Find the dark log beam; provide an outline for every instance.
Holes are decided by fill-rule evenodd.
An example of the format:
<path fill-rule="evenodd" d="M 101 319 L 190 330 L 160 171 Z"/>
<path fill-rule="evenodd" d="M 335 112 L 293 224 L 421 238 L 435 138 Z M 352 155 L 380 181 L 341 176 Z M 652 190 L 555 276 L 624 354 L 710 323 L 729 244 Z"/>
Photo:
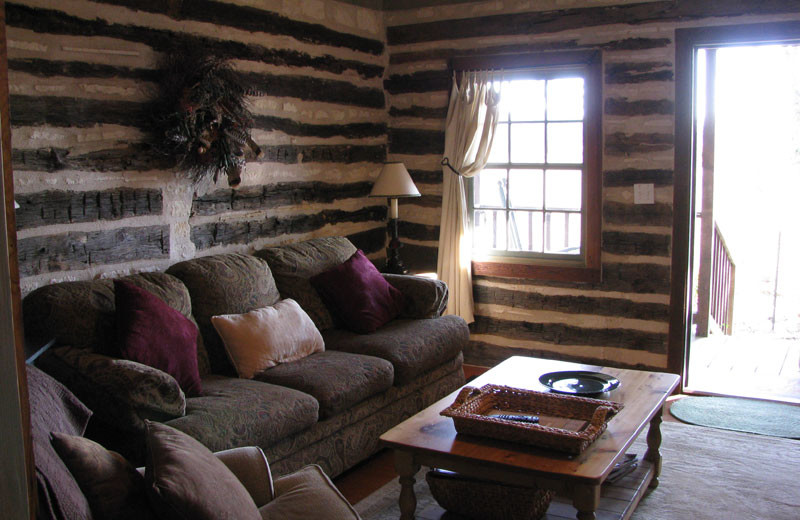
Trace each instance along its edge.
<path fill-rule="evenodd" d="M 27 149 L 12 149 L 12 156 L 13 167 L 17 173 L 24 171 L 43 171 L 52 172 L 67 169 L 81 171 L 98 171 L 102 172 L 123 171 L 144 171 L 169 169 L 175 167 L 175 162 L 173 158 L 158 154 L 144 144 L 132 144 L 124 148 L 93 151 L 83 154 L 72 155 L 69 150 L 59 148 Z"/>
<path fill-rule="evenodd" d="M 401 205 L 404 205 L 433 208 L 442 208 L 442 195 L 430 195 L 424 194 L 419 197 L 402 198 L 398 200 Z"/>
<path fill-rule="evenodd" d="M 667 38 L 639 38 L 616 40 L 598 44 L 582 45 L 575 39 L 551 42 L 536 42 L 521 44 L 497 45 L 467 49 L 453 48 L 442 48 L 419 51 L 399 52 L 392 53 L 390 57 L 390 64 L 399 64 L 423 61 L 446 60 L 457 57 L 487 55 L 512 54 L 566 50 L 591 49 L 599 48 L 612 51 L 645 50 L 665 47 L 671 44 L 671 40 Z"/>
<path fill-rule="evenodd" d="M 668 295 L 670 291 L 670 266 L 651 264 L 637 264 L 603 263 L 603 277 L 601 287 L 605 290 L 649 294 L 661 294 Z"/>
<path fill-rule="evenodd" d="M 657 186 L 671 186 L 673 183 L 673 171 L 665 169 L 642 169 L 628 168 L 620 170 L 609 170 L 604 172 L 603 177 L 603 183 L 604 187 L 631 187 L 637 183 L 651 183 Z"/>
<path fill-rule="evenodd" d="M 257 220 L 224 222 L 214 222 L 192 226 L 191 231 L 191 239 L 198 250 L 202 250 L 221 245 L 242 244 L 249 244 L 260 238 L 275 237 L 285 235 L 302 234 L 317 230 L 327 225 L 334 225 L 349 222 L 359 222 L 384 221 L 387 213 L 385 206 L 370 206 L 356 211 L 326 210 L 313 214 L 284 217 L 269 217 Z"/>
<path fill-rule="evenodd" d="M 568 361 L 575 363 L 633 369 L 663 371 L 663 367 L 638 364 L 632 364 L 604 359 L 598 347 L 598 357 L 576 356 L 567 348 L 552 351 L 540 349 L 531 349 L 494 344 L 475 340 L 471 340 L 464 351 L 464 363 L 480 366 L 492 367 L 512 356 L 524 356 L 555 360 Z"/>
<path fill-rule="evenodd" d="M 607 155 L 614 156 L 629 156 L 633 154 L 646 154 L 656 152 L 672 150 L 674 146 L 674 135 L 665 133 L 638 133 L 628 134 L 620 132 L 605 135 L 605 141 L 604 150 Z"/>
<path fill-rule="evenodd" d="M 102 191 L 70 191 L 50 190 L 27 194 L 16 194 L 15 199 L 20 206 L 16 211 L 17 221 L 17 230 L 48 225 L 100 221 L 98 220 L 116 220 L 139 216 L 162 214 L 163 208 L 162 191 L 157 189 L 133 188 L 114 188 Z"/>
<path fill-rule="evenodd" d="M 387 32 L 388 45 L 399 45 L 433 41 L 508 35 L 544 34 L 604 25 L 623 24 L 629 25 L 670 21 L 689 21 L 718 16 L 762 15 L 797 12 L 796 0 L 763 0 L 756 2 L 745 0 L 719 0 L 712 2 L 699 2 L 695 0 L 664 0 L 623 5 L 514 13 L 446 20 L 388 27 Z"/>
<path fill-rule="evenodd" d="M 605 115 L 616 116 L 638 116 L 661 115 L 670 115 L 674 114 L 674 102 L 666 99 L 658 100 L 636 100 L 632 101 L 624 98 L 609 98 L 605 100 L 604 111 Z"/>
<path fill-rule="evenodd" d="M 399 234 L 400 237 L 420 241 L 438 241 L 439 237 L 439 226 L 435 226 L 422 224 L 400 220 L 398 224 Z"/>
<path fill-rule="evenodd" d="M 588 328 L 556 323 L 539 323 L 524 321 L 507 320 L 476 315 L 475 322 L 470 325 L 470 331 L 474 334 L 489 334 L 511 339 L 534 341 L 549 343 L 556 345 L 574 345 L 621 348 L 662 354 L 666 352 L 667 334 L 646 332 L 628 329 Z"/>
<path fill-rule="evenodd" d="M 450 89 L 452 80 L 451 75 L 447 70 L 432 70 L 417 72 L 405 75 L 393 75 L 384 81 L 384 89 L 391 94 L 416 93 L 425 93 L 437 91 L 447 91 Z"/>
<path fill-rule="evenodd" d="M 387 237 L 385 226 L 381 226 L 369 230 L 347 235 L 347 237 L 353 244 L 356 248 L 361 250 L 366 254 L 376 253 L 382 250 L 386 247 Z"/>
<path fill-rule="evenodd" d="M 602 233 L 602 250 L 607 253 L 623 255 L 636 255 L 669 257 L 670 251 L 671 236 L 659 234 L 625 232 L 611 231 L 606 231 Z"/>
<path fill-rule="evenodd" d="M 289 36 L 301 42 L 346 48 L 375 55 L 382 55 L 385 46 L 381 41 L 333 30 L 323 25 L 295 20 L 270 11 L 246 6 L 207 0 L 178 1 L 178 8 L 174 10 L 175 2 L 160 0 L 91 0 L 98 3 L 122 6 L 136 10 L 167 15 L 176 20 L 199 21 L 240 30 L 283 36 Z"/>
<path fill-rule="evenodd" d="M 391 153 L 396 154 L 425 155 L 440 155 L 444 153 L 444 131 L 400 128 L 390 128 L 388 133 Z"/>
<path fill-rule="evenodd" d="M 428 119 L 439 119 L 444 120 L 447 115 L 448 107 L 428 107 L 413 105 L 411 107 L 402 109 L 391 107 L 389 113 L 390 117 L 408 117 Z"/>
<path fill-rule="evenodd" d="M 29 237 L 18 240 L 20 274 L 24 276 L 29 276 L 51 272 L 84 269 L 96 266 L 120 263 L 146 259 L 161 259 L 169 257 L 169 226 L 160 226 L 119 228 L 110 230 L 87 232 L 70 232 L 57 235 Z"/>
<path fill-rule="evenodd" d="M 255 86 L 255 88 L 266 95 L 295 98 L 304 100 L 324 102 L 371 108 L 385 108 L 385 94 L 380 88 L 360 87 L 346 81 L 335 80 L 296 75 L 282 75 L 250 72 L 243 75 L 248 82 Z"/>
<path fill-rule="evenodd" d="M 608 63 L 605 67 L 605 84 L 636 84 L 648 82 L 672 82 L 674 79 L 674 73 L 672 69 L 672 63 L 660 61 L 658 62 Z"/>
<path fill-rule="evenodd" d="M 370 78 L 383 76 L 383 67 L 353 60 L 342 60 L 329 55 L 319 56 L 312 56 L 306 53 L 285 49 L 275 49 L 259 45 L 219 39 L 174 31 L 149 28 L 137 25 L 112 23 L 99 18 L 87 19 L 70 15 L 58 10 L 38 8 L 6 2 L 6 14 L 7 26 L 26 29 L 39 33 L 92 37 L 99 36 L 145 44 L 159 52 L 166 53 L 180 44 L 204 48 L 209 52 L 227 58 L 255 61 L 280 66 L 307 67 L 328 72 L 341 73 L 347 70 L 353 70 L 363 77 Z"/>
<path fill-rule="evenodd" d="M 662 203 L 652 204 L 632 204 L 613 202 L 606 202 L 603 206 L 603 217 L 605 222 L 610 224 L 627 225 L 660 226 L 668 227 L 671 226 L 673 214 L 671 205 Z"/>
<path fill-rule="evenodd" d="M 596 315 L 654 321 L 667 322 L 669 318 L 669 306 L 665 304 L 634 302 L 628 299 L 564 295 L 548 295 L 527 291 L 517 291 L 504 288 L 481 285 L 474 285 L 473 290 L 475 303 L 494 304 L 534 311 L 550 311 L 574 314 Z"/>
<path fill-rule="evenodd" d="M 255 210 L 308 203 L 328 203 L 338 200 L 353 198 L 360 198 L 368 196 L 372 186 L 372 182 L 362 182 L 343 184 L 334 184 L 316 181 L 307 182 L 286 182 L 257 186 L 252 186 L 235 189 L 226 189 L 218 190 L 194 199 L 192 209 L 192 215 L 208 215 L 223 214 L 233 211 Z"/>
<path fill-rule="evenodd" d="M 443 181 L 443 174 L 441 169 L 431 170 L 409 169 L 409 172 L 412 178 L 415 183 L 430 184 L 441 184 Z"/>
<path fill-rule="evenodd" d="M 332 124 L 316 124 L 302 123 L 292 119 L 271 116 L 255 115 L 253 128 L 266 131 L 279 131 L 291 136 L 314 137 L 339 137 L 354 138 L 379 137 L 387 134 L 387 123 L 366 123 Z"/>

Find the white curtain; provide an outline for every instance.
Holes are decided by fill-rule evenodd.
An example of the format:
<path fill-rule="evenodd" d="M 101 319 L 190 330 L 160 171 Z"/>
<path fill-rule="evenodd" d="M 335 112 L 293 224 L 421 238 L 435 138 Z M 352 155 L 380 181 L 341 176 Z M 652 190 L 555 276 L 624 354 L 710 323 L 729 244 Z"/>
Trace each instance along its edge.
<path fill-rule="evenodd" d="M 500 94 L 492 85 L 491 72 L 462 72 L 460 87 L 454 75 L 446 124 L 444 155 L 455 170 L 459 171 L 463 176 L 456 175 L 449 167 L 443 167 L 443 203 L 440 229 L 437 271 L 439 279 L 445 281 L 449 288 L 449 300 L 446 313 L 460 316 L 469 323 L 474 321 L 472 292 L 471 259 L 472 238 L 470 232 L 468 211 L 464 179 L 478 174 L 487 163 L 497 123 Z"/>

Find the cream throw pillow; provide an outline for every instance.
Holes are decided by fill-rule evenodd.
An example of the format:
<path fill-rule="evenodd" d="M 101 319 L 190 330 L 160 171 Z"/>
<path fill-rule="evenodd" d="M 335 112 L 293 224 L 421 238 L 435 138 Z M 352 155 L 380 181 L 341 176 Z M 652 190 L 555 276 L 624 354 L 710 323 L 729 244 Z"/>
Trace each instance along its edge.
<path fill-rule="evenodd" d="M 281 363 L 297 360 L 316 352 L 324 351 L 324 340 L 311 319 L 293 299 L 283 299 L 273 306 L 254 310 L 244 314 L 236 314 L 213 316 L 211 321 L 221 338 L 239 377 L 250 379 L 263 370 Z"/>

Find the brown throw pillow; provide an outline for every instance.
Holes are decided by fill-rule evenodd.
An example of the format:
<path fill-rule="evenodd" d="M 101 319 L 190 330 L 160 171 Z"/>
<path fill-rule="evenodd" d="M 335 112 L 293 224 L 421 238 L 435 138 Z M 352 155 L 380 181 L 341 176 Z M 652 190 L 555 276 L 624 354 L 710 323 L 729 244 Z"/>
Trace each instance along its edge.
<path fill-rule="evenodd" d="M 293 299 L 284 299 L 269 307 L 257 309 L 244 314 L 230 314 L 211 317 L 211 321 L 222 339 L 226 350 L 239 376 L 250 379 L 260 372 L 281 363 L 296 361 L 316 352 L 325 351 L 323 338 L 311 319 Z"/>
<path fill-rule="evenodd" d="M 187 520 L 262 520 L 252 498 L 238 478 L 207 448 L 189 435 L 164 424 L 146 421 L 147 458 L 145 472 L 145 477 L 150 504 L 162 520 L 182 519 Z"/>
<path fill-rule="evenodd" d="M 54 448 L 73 476 L 87 500 L 95 520 L 111 519 L 128 520 L 144 520 L 156 518 L 147 501 L 143 478 L 133 466 L 118 453 L 107 450 L 99 444 L 86 438 L 53 432 L 51 441 Z"/>

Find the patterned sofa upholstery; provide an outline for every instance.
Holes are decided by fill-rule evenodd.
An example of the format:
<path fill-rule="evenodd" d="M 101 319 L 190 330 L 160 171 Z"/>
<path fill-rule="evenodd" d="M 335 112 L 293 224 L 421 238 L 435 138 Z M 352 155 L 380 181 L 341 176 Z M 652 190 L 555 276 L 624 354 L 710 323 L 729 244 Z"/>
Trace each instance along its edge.
<path fill-rule="evenodd" d="M 111 280 L 64 282 L 39 288 L 24 298 L 23 311 L 29 340 L 39 342 L 54 337 L 57 344 L 37 360 L 37 365 L 70 388 L 94 413 L 86 434 L 133 460 L 142 460 L 144 419 L 161 421 L 194 436 L 213 451 L 253 445 L 263 448 L 275 474 L 285 474 L 311 463 L 320 464 L 328 475 L 335 476 L 377 451 L 379 434 L 464 384 L 461 352 L 468 340 L 468 328 L 461 318 L 441 315 L 447 300 L 447 288 L 442 282 L 416 277 L 385 275 L 388 281 L 404 293 L 408 304 L 400 317 L 372 334 L 360 335 L 341 329 L 309 283 L 308 278 L 346 260 L 356 249 L 346 238 L 330 237 L 262 250 L 254 256 L 234 253 L 200 257 L 173 265 L 164 273 L 141 273 L 124 278 L 148 290 L 197 323 L 200 332 L 197 349 L 203 389 L 201 396 L 186 398 L 173 378 L 159 370 L 110 356 L 114 319 L 114 287 Z M 290 297 L 296 300 L 312 318 L 325 338 L 326 351 L 268 369 L 251 380 L 237 378 L 210 319 L 214 315 L 246 312 Z"/>

